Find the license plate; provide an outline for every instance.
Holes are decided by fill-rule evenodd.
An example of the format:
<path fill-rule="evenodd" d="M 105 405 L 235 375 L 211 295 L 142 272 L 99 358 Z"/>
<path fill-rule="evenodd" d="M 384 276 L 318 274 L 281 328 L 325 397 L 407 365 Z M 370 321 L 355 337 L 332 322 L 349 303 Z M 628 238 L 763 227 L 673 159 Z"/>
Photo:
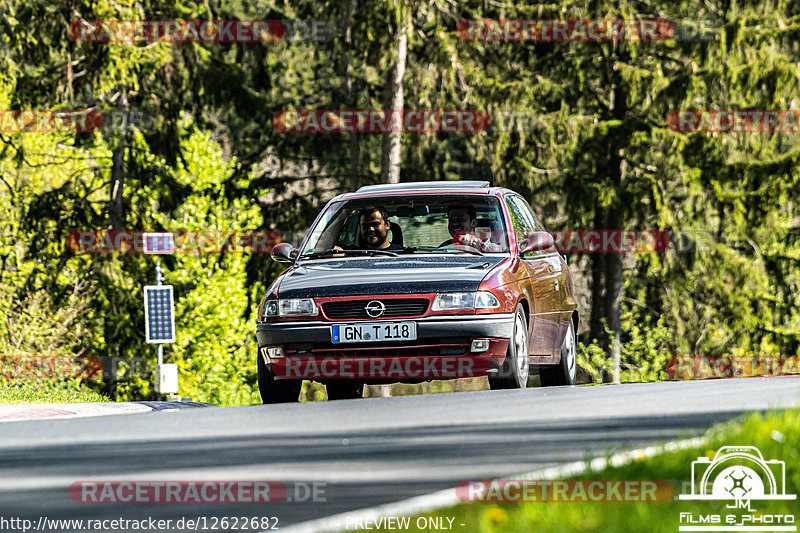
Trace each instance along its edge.
<path fill-rule="evenodd" d="M 417 340 L 416 322 L 380 322 L 382 323 L 340 324 L 331 326 L 331 337 L 333 343 L 346 343 L 375 342 L 399 340 Z"/>

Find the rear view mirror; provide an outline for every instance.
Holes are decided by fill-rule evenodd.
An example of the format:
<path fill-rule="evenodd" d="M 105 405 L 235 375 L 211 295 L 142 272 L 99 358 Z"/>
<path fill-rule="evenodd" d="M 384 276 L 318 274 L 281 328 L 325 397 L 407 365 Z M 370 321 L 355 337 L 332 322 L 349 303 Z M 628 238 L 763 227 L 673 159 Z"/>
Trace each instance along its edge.
<path fill-rule="evenodd" d="M 546 231 L 536 231 L 532 233 L 524 240 L 519 242 L 519 253 L 522 255 L 532 252 L 546 250 L 554 246 L 554 240 L 551 234 Z"/>
<path fill-rule="evenodd" d="M 428 205 L 423 204 L 418 206 L 408 205 L 410 206 L 403 205 L 399 206 L 391 216 L 402 218 L 414 218 L 419 217 L 426 216 L 430 213 L 430 209 Z"/>
<path fill-rule="evenodd" d="M 273 246 L 271 253 L 271 258 L 277 262 L 293 262 L 297 256 L 298 250 L 293 247 L 290 243 L 281 243 Z"/>

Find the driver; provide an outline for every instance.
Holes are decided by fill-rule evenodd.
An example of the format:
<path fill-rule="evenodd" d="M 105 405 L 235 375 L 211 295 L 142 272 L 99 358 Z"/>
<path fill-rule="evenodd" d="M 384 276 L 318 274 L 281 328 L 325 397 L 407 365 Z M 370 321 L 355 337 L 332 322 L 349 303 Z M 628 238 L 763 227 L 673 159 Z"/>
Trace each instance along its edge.
<path fill-rule="evenodd" d="M 389 242 L 388 233 L 391 227 L 387 210 L 382 206 L 369 206 L 359 210 L 359 221 L 361 228 L 361 245 L 369 249 L 379 249 L 393 251 L 401 251 L 404 249 L 402 246 Z"/>
<path fill-rule="evenodd" d="M 482 240 L 474 233 L 477 226 L 477 213 L 474 205 L 468 204 L 456 204 L 448 206 L 448 230 L 453 238 L 440 246 L 451 245 L 467 245 L 485 252 L 497 252 L 502 251 L 502 247 L 488 240 Z"/>

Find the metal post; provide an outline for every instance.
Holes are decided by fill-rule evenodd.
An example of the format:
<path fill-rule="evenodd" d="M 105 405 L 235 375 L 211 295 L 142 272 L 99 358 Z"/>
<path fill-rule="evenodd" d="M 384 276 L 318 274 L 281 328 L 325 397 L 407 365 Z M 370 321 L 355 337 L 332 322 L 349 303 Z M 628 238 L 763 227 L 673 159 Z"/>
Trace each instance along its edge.
<path fill-rule="evenodd" d="M 161 256 L 157 255 L 156 274 L 156 284 L 160 286 L 160 284 L 161 286 L 163 281 L 163 277 L 162 273 L 163 271 L 160 265 L 160 257 Z"/>
<path fill-rule="evenodd" d="M 158 286 L 162 285 L 163 278 L 162 269 L 160 265 L 160 256 L 156 255 L 157 260 L 156 265 L 156 283 Z M 163 344 L 159 343 L 157 346 L 157 363 L 159 366 L 163 365 Z"/>

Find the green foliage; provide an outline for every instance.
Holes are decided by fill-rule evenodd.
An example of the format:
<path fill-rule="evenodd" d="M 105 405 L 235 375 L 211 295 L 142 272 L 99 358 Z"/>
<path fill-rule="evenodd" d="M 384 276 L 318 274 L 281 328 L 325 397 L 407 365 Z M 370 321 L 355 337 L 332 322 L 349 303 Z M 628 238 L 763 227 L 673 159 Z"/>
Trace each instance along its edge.
<path fill-rule="evenodd" d="M 288 109 L 382 109 L 400 13 L 406 4 L 413 17 L 404 85 L 406 109 L 476 109 L 493 115 L 492 129 L 475 134 L 419 133 L 402 136 L 401 180 L 450 180 L 477 170 L 526 195 L 549 229 L 654 229 L 695 235 L 696 248 L 624 257 L 620 331 L 622 380 L 663 380 L 664 361 L 676 355 L 800 354 L 800 222 L 797 215 L 798 149 L 797 134 L 684 134 L 667 128 L 668 112 L 680 109 L 793 109 L 800 84 L 796 61 L 797 17 L 795 6 L 782 0 L 768 6 L 753 2 L 559 3 L 529 5 L 509 2 L 357 2 L 351 14 L 347 2 L 159 3 L 75 2 L 65 9 L 49 2 L 0 0 L 0 109 L 97 109 L 104 112 L 132 110 L 148 114 L 146 127 L 88 133 L 0 134 L 0 313 L 3 348 L 29 355 L 52 353 L 155 359 L 155 347 L 143 342 L 142 286 L 153 283 L 153 259 L 139 255 L 75 254 L 65 244 L 73 231 L 103 231 L 118 213 L 127 230 L 248 231 L 263 229 L 303 233 L 324 202 L 339 192 L 379 180 L 381 135 L 283 134 L 271 126 L 275 112 Z M 165 257 L 166 281 L 176 286 L 178 342 L 165 348 L 166 360 L 180 365 L 182 395 L 222 404 L 257 403 L 253 309 L 280 268 L 263 255 L 204 253 Z M 321 13 L 334 22 L 329 40 L 268 43 L 78 43 L 68 38 L 68 27 L 75 19 L 320 19 Z M 454 30 L 459 20 L 490 18 L 668 18 L 679 20 L 715 19 L 722 26 L 713 41 L 537 43 L 463 41 Z M 606 347 L 582 332 L 580 366 L 596 381 L 610 369 Z M 119 399 L 154 398 L 148 378 L 121 382 L 105 391 Z M 114 160 L 124 162 L 121 213 L 111 203 Z M 592 277 L 591 261 L 570 261 L 577 279 Z M 322 388 L 305 385 L 306 399 L 322 399 Z M 591 302 L 581 300 L 582 324 L 589 324 Z M 496 117 L 505 112 L 522 112 L 503 124 Z M 400 392 L 439 391 L 436 385 Z M 345 23 L 351 26 L 351 42 L 346 45 Z"/>
<path fill-rule="evenodd" d="M 76 285 L 71 293 L 56 301 L 50 294 L 42 290 L 24 295 L 21 299 L 17 299 L 7 287 L 0 286 L 0 353 L 3 357 L 16 358 L 34 356 L 45 359 L 66 358 L 81 354 L 81 339 L 86 333 L 86 325 L 82 318 L 91 305 L 91 294 L 81 285 Z"/>
<path fill-rule="evenodd" d="M 11 158 L 0 160 L 8 193 L 0 194 L 1 217 L 8 229 L 1 237 L 4 285 L 0 286 L 0 349 L 5 356 L 54 358 L 80 354 L 86 356 L 144 357 L 155 360 L 155 346 L 144 344 L 142 285 L 152 284 L 154 262 L 151 257 L 104 254 L 72 254 L 67 245 L 71 230 L 99 231 L 94 204 L 103 202 L 96 189 L 107 169 L 95 168 L 86 148 L 70 150 L 68 157 L 58 145 L 64 140 L 50 134 L 26 135 L 19 144 L 7 143 L 6 155 L 25 150 L 29 155 L 20 165 Z M 166 282 L 176 285 L 176 327 L 179 332 L 177 344 L 165 346 L 166 361 L 179 364 L 182 395 L 223 405 L 257 403 L 255 340 L 250 308 L 265 288 L 260 282 L 248 283 L 246 269 L 250 256 L 240 253 L 184 253 L 166 259 Z M 173 172 L 163 158 L 147 154 L 147 145 L 140 133 L 131 139 L 146 157 L 145 163 L 161 175 L 154 183 L 142 182 L 131 186 L 130 196 L 132 227 L 194 232 L 239 232 L 256 230 L 260 220 L 258 207 L 245 198 L 226 199 L 223 193 L 237 162 L 223 159 L 219 145 L 206 134 L 188 132 L 182 144 L 185 156 Z M 149 375 L 119 382 L 107 391 L 120 400 L 153 398 Z M 182 186 L 183 201 L 173 209 L 159 208 L 165 180 Z M 108 157 L 103 138 L 98 138 L 94 157 Z"/>
<path fill-rule="evenodd" d="M 11 380 L 0 377 L 0 404 L 33 403 L 75 403 L 98 402 L 109 402 L 107 397 L 88 388 L 78 380 L 43 379 L 33 382 L 29 380 Z"/>
<path fill-rule="evenodd" d="M 621 341 L 621 363 L 620 382 L 639 382 L 660 381 L 666 379 L 666 363 L 671 355 L 667 345 L 672 333 L 665 325 L 665 317 L 659 317 L 655 324 L 647 324 L 640 321 L 644 318 L 638 313 L 628 311 L 623 318 L 624 337 Z M 578 343 L 578 364 L 593 382 L 602 382 L 602 372 L 611 373 L 613 364 L 596 340 L 588 344 Z"/>

